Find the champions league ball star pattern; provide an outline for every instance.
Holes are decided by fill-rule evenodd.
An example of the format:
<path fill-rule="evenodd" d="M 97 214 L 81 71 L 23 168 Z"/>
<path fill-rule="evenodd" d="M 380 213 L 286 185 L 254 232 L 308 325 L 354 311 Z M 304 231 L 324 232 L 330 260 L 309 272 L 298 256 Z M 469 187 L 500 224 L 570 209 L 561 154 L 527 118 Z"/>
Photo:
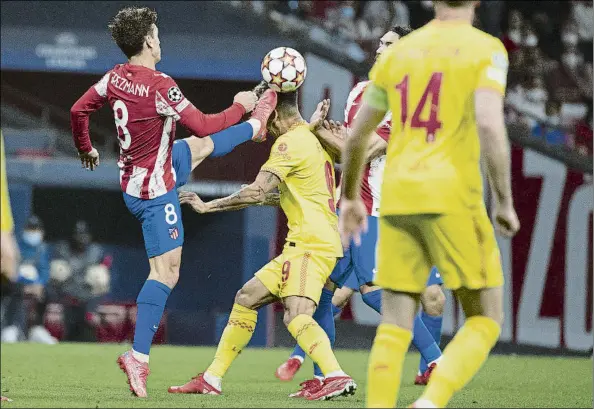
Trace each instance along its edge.
<path fill-rule="evenodd" d="M 278 92 L 292 92 L 297 90 L 303 83 L 306 77 L 307 69 L 305 61 L 302 55 L 297 51 L 288 47 L 278 47 L 269 52 L 265 57 L 261 65 L 261 71 L 264 80 L 269 84 L 270 88 Z"/>

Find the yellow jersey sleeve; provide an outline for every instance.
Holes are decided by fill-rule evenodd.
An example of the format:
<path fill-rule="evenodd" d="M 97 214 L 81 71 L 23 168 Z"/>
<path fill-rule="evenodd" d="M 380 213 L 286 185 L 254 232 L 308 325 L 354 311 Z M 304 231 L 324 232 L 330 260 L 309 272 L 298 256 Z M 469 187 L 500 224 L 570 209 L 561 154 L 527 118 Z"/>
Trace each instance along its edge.
<path fill-rule="evenodd" d="M 486 88 L 493 89 L 504 96 L 507 82 L 508 62 L 508 55 L 506 50 L 500 40 L 494 38 L 491 47 L 486 48 L 481 52 L 478 70 L 478 80 L 475 89 Z"/>
<path fill-rule="evenodd" d="M 1 223 L 0 230 L 3 232 L 8 232 L 12 231 L 14 226 L 8 190 L 6 171 L 6 159 L 4 149 L 3 137 L 0 131 L 0 159 L 1 163 L 0 176 L 1 180 L 0 181 L 0 196 L 1 204 L 0 202 Z"/>
<path fill-rule="evenodd" d="M 271 149 L 270 156 L 266 163 L 262 166 L 261 171 L 267 171 L 276 175 L 283 183 L 288 175 L 303 162 L 303 146 L 294 138 L 283 135 L 276 140 Z"/>

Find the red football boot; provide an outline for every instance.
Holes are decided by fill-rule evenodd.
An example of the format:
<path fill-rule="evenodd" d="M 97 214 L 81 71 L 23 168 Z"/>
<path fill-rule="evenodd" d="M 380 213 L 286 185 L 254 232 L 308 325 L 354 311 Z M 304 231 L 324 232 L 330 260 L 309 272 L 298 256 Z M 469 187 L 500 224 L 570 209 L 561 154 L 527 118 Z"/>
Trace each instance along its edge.
<path fill-rule="evenodd" d="M 416 375 L 415 381 L 415 385 L 427 385 L 429 381 L 431 374 L 437 365 L 435 362 L 430 365 L 429 366 L 424 373 L 420 375 Z"/>
<path fill-rule="evenodd" d="M 251 118 L 260 121 L 261 127 L 259 132 L 251 139 L 256 142 L 262 142 L 266 140 L 267 134 L 267 124 L 270 116 L 275 110 L 277 102 L 277 95 L 275 91 L 271 89 L 267 89 L 262 95 L 252 113 Z"/>
<path fill-rule="evenodd" d="M 4 396 L 0 396 L 0 401 L 7 402 L 12 402 L 12 400 Z"/>
<path fill-rule="evenodd" d="M 294 398 L 305 398 L 310 395 L 318 391 L 323 385 L 323 381 L 317 377 L 313 379 L 304 381 L 300 385 L 301 389 L 296 392 L 290 394 L 289 397 Z"/>
<path fill-rule="evenodd" d="M 148 364 L 138 361 L 133 355 L 131 350 L 121 355 L 117 360 L 117 362 L 122 370 L 127 375 L 127 381 L 133 394 L 139 397 L 147 397 L 147 392 L 146 388 L 147 378 L 150 373 Z"/>
<path fill-rule="evenodd" d="M 308 393 L 305 397 L 309 400 L 329 400 L 335 397 L 341 396 L 352 395 L 355 393 L 357 386 L 353 379 L 348 376 L 339 376 L 335 377 L 326 378 L 323 383 L 322 387 L 312 393 Z"/>
<path fill-rule="evenodd" d="M 284 381 L 291 381 L 302 365 L 302 361 L 296 358 L 291 357 L 285 362 L 276 369 L 275 375 L 279 380 Z"/>
<path fill-rule="evenodd" d="M 195 377 L 185 384 L 180 386 L 172 386 L 167 389 L 169 393 L 196 394 L 217 395 L 221 395 L 222 392 L 211 385 L 204 379 L 204 374 L 200 373 Z"/>

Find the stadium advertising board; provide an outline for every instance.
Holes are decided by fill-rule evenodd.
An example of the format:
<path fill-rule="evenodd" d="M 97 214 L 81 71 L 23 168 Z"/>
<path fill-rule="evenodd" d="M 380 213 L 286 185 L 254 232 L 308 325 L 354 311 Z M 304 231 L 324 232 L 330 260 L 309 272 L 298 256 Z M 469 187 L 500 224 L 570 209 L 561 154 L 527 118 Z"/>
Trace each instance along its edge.
<path fill-rule="evenodd" d="M 501 340 L 523 345 L 587 352 L 593 346 L 592 329 L 592 225 L 593 191 L 592 184 L 584 181 L 583 173 L 568 169 L 565 164 L 532 150 L 514 146 L 512 156 L 513 190 L 522 228 L 513 240 L 499 240 L 506 278 L 505 319 Z M 333 104 L 331 118 L 340 119 L 349 88 L 356 78 L 346 76 L 347 70 L 312 54 L 306 56 L 311 72 L 315 72 L 303 86 L 303 110 L 309 114 L 322 97 L 331 97 Z M 444 334 L 452 334 L 462 323 L 462 314 L 448 291 L 444 322 Z M 359 324 L 376 325 L 380 317 L 362 302 L 358 294 L 352 302 L 353 317 Z M 312 60 L 315 64 L 315 71 L 311 68 Z"/>

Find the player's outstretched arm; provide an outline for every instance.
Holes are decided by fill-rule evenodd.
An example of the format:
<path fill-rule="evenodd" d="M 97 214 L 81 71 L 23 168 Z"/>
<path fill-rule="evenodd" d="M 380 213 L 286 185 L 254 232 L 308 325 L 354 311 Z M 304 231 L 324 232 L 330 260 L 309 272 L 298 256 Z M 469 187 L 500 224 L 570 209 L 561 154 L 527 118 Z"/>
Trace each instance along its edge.
<path fill-rule="evenodd" d="M 266 204 L 267 195 L 280 185 L 280 178 L 271 172 L 265 171 L 260 171 L 255 181 L 251 184 L 244 187 L 237 192 L 224 198 L 218 199 L 204 203 L 195 193 L 183 191 L 179 194 L 180 204 L 189 204 L 197 213 L 210 213 L 214 212 L 238 210 L 249 206 Z"/>
<path fill-rule="evenodd" d="M 239 93 L 235 96 L 233 105 L 220 113 L 214 114 L 205 114 L 197 108 L 182 96 L 176 96 L 176 102 L 174 107 L 179 114 L 179 122 L 187 129 L 195 135 L 199 137 L 205 137 L 228 128 L 238 123 L 244 114 L 253 110 L 257 101 L 257 97 L 255 93 L 251 91 L 245 91 Z"/>
<path fill-rule="evenodd" d="M 270 192 L 265 195 L 265 199 L 261 204 L 261 205 L 270 206 L 280 206 L 280 193 L 277 191 L 274 191 Z M 241 186 L 242 189 L 247 187 L 250 185 L 246 184 L 245 184 Z"/>
<path fill-rule="evenodd" d="M 519 222 L 513 206 L 511 183 L 510 148 L 504 121 L 503 106 L 503 96 L 499 93 L 487 88 L 475 90 L 475 102 L 476 120 L 481 146 L 482 154 L 486 169 L 489 183 L 494 194 L 495 206 L 494 218 L 499 231 L 506 236 L 513 236 L 519 228 Z"/>

